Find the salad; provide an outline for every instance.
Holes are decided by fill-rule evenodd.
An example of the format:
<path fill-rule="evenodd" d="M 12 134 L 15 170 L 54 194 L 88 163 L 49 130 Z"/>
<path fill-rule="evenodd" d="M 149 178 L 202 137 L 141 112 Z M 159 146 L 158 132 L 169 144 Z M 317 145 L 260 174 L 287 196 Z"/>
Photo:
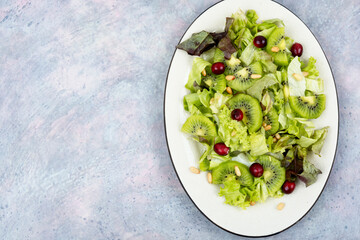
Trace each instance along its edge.
<path fill-rule="evenodd" d="M 323 93 L 324 84 L 315 65 L 316 61 L 313 57 L 306 59 L 302 58 L 303 47 L 285 34 L 285 26 L 281 19 L 271 19 L 259 22 L 257 13 L 252 9 L 245 12 L 239 10 L 227 18 L 224 32 L 212 32 L 202 31 L 194 34 L 188 39 L 176 46 L 191 55 L 200 56 L 195 58 L 185 87 L 191 92 L 183 98 L 184 109 L 189 112 L 189 116 L 183 125 L 181 130 L 203 146 L 203 152 L 199 160 L 199 166 L 189 168 L 194 174 L 206 170 L 209 183 L 219 185 L 219 195 L 225 197 L 225 203 L 244 208 L 259 202 L 263 202 L 270 197 L 279 197 L 293 192 L 301 180 L 307 187 L 316 182 L 320 170 L 308 160 L 308 154 L 313 153 L 319 155 L 328 131 L 328 126 L 317 130 L 311 120 L 319 117 L 325 109 L 326 97 Z"/>

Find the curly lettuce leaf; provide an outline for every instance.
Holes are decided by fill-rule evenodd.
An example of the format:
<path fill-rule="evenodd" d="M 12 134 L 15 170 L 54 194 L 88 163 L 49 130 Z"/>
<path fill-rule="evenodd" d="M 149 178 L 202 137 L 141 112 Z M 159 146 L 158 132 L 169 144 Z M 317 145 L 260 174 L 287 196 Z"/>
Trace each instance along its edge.
<path fill-rule="evenodd" d="M 315 63 L 316 65 L 316 59 L 312 57 L 310 57 L 308 61 L 308 64 L 300 69 L 304 72 L 307 72 L 308 74 L 307 78 L 312 79 L 316 79 L 319 75 L 319 71 L 317 69 Z"/>
<path fill-rule="evenodd" d="M 239 32 L 242 28 L 246 27 L 247 19 L 247 18 L 244 12 L 240 9 L 237 12 L 233 13 L 231 17 L 234 19 L 229 31 L 231 30 L 235 32 L 235 33 Z"/>
<path fill-rule="evenodd" d="M 218 119 L 218 132 L 219 136 L 226 146 L 230 147 L 231 151 L 248 151 L 250 148 L 250 141 L 249 136 L 247 133 L 247 127 L 241 122 L 231 119 L 231 112 L 225 105 L 217 115 Z"/>
<path fill-rule="evenodd" d="M 247 26 L 251 31 L 254 35 L 257 31 L 257 24 L 256 22 L 258 19 L 259 18 L 255 10 L 248 10 L 246 13 L 247 21 L 248 19 L 247 24 Z"/>
<path fill-rule="evenodd" d="M 245 200 L 247 195 L 241 192 L 240 191 L 240 183 L 234 178 L 230 178 L 224 182 L 224 187 L 220 188 L 219 196 L 224 196 L 225 198 L 225 203 L 231 205 L 240 207 L 245 208 L 249 206 L 250 206 L 250 202 Z"/>

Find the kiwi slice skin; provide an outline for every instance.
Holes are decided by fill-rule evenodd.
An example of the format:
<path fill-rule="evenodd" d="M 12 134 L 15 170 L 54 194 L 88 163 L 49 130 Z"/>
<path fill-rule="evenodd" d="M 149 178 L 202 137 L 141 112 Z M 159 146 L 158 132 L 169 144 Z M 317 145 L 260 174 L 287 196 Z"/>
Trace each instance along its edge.
<path fill-rule="evenodd" d="M 289 57 L 287 52 L 286 51 L 286 44 L 284 34 L 286 29 L 282 28 L 277 28 L 272 32 L 267 41 L 266 51 L 274 57 L 274 61 L 276 65 L 283 66 L 287 66 L 289 63 Z M 274 46 L 278 47 L 280 51 L 276 52 L 272 52 L 272 50 L 271 50 Z"/>
<path fill-rule="evenodd" d="M 244 116 L 242 121 L 245 123 L 248 128 L 249 132 L 254 132 L 258 130 L 262 125 L 262 120 L 263 116 L 261 107 L 259 101 L 255 98 L 249 95 L 245 94 L 238 94 L 230 99 L 227 103 L 230 110 L 236 109 L 240 109 L 243 113 Z"/>
<path fill-rule="evenodd" d="M 183 125 L 181 130 L 186 133 L 188 133 L 194 136 L 205 137 L 211 137 L 216 136 L 216 127 L 215 125 L 211 120 L 204 116 L 200 115 L 191 115 L 186 121 Z"/>
<path fill-rule="evenodd" d="M 216 184 L 221 184 L 229 178 L 234 177 L 239 181 L 241 185 L 246 186 L 250 186 L 254 183 L 254 179 L 249 170 L 247 166 L 239 162 L 235 161 L 225 161 L 227 162 L 223 162 L 213 169 L 212 172 L 213 183 Z M 236 175 L 235 170 L 235 166 L 239 166 L 238 167 L 241 173 L 240 177 Z"/>
<path fill-rule="evenodd" d="M 292 109 L 298 116 L 309 119 L 315 119 L 319 117 L 325 109 L 326 100 L 326 96 L 323 94 L 319 94 L 321 95 L 307 96 L 290 96 L 289 99 L 290 106 Z"/>
<path fill-rule="evenodd" d="M 239 91 L 243 91 L 253 86 L 258 79 L 253 79 L 251 78 L 251 74 L 258 74 L 262 75 L 263 73 L 261 63 L 257 62 L 255 62 L 248 66 L 241 69 L 234 74 L 235 78 L 234 80 L 228 82 L 228 84 L 231 88 L 236 90 Z"/>
<path fill-rule="evenodd" d="M 285 168 L 281 167 L 281 165 L 280 161 L 275 158 L 271 156 L 266 155 L 262 155 L 257 158 L 256 162 L 260 163 L 262 166 L 264 170 L 263 176 L 268 190 L 270 194 L 272 194 L 279 190 L 282 186 L 285 181 Z"/>
<path fill-rule="evenodd" d="M 279 123 L 278 119 L 279 117 L 275 109 L 273 107 L 264 117 L 264 121 L 267 125 L 271 125 L 271 129 L 265 132 L 267 137 L 276 133 L 279 129 Z"/>

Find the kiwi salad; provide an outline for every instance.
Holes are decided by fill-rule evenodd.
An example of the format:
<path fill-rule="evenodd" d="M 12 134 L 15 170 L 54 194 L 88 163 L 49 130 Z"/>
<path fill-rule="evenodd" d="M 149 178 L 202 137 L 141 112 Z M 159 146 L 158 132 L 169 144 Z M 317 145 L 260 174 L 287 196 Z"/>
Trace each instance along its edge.
<path fill-rule="evenodd" d="M 190 166 L 193 173 L 207 172 L 208 182 L 219 186 L 219 196 L 224 197 L 225 203 L 242 208 L 246 208 L 265 201 L 270 197 L 281 197 L 295 191 L 296 184 L 303 184 L 307 187 L 315 183 L 321 171 L 308 159 L 309 152 L 319 156 L 328 131 L 328 127 L 316 128 L 311 120 L 321 116 L 326 107 L 326 97 L 323 92 L 324 84 L 316 67 L 316 60 L 312 57 L 306 58 L 302 56 L 303 46 L 287 35 L 284 23 L 279 18 L 259 21 L 257 13 L 253 10 L 245 11 L 239 10 L 226 19 L 224 32 L 212 32 L 202 31 L 194 34 L 176 47 L 194 56 L 192 68 L 185 86 L 190 92 L 184 96 L 184 108 L 189 115 L 181 128 L 182 133 L 196 141 L 204 149 L 197 166 Z"/>

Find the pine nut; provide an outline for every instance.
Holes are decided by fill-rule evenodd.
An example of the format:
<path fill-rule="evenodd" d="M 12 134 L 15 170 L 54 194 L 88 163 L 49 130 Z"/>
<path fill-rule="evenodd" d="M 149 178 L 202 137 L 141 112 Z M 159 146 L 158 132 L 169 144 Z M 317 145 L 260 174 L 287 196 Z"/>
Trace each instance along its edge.
<path fill-rule="evenodd" d="M 203 76 L 206 76 L 206 70 L 204 68 L 201 73 Z"/>
<path fill-rule="evenodd" d="M 235 79 L 235 76 L 233 75 L 227 75 L 225 78 L 226 80 L 231 81 Z"/>
<path fill-rule="evenodd" d="M 279 52 L 280 51 L 279 47 L 275 46 L 271 48 L 271 51 L 274 52 Z"/>
<path fill-rule="evenodd" d="M 300 81 L 304 78 L 299 74 L 295 73 L 292 75 L 297 81 Z"/>
<path fill-rule="evenodd" d="M 254 79 L 258 79 L 262 77 L 260 74 L 251 74 L 250 78 Z"/>
<path fill-rule="evenodd" d="M 304 71 L 303 73 L 302 71 L 303 76 L 306 77 L 310 74 L 309 73 Z"/>
<path fill-rule="evenodd" d="M 271 125 L 267 125 L 264 127 L 265 131 L 271 130 L 272 126 L 271 128 Z"/>
<path fill-rule="evenodd" d="M 255 201 L 251 201 L 250 204 L 252 206 L 253 206 L 257 203 Z"/>
<path fill-rule="evenodd" d="M 267 125 L 264 121 L 262 125 L 264 127 L 264 129 Z"/>
<path fill-rule="evenodd" d="M 207 174 L 207 179 L 208 183 L 210 183 L 211 185 L 212 181 L 212 175 L 209 171 Z"/>
<path fill-rule="evenodd" d="M 230 94 L 232 95 L 232 93 L 233 93 L 231 88 L 230 87 L 226 87 L 226 91 Z"/>
<path fill-rule="evenodd" d="M 281 202 L 283 203 L 279 203 L 277 206 L 277 208 L 280 212 L 285 206 L 285 203 Z"/>
<path fill-rule="evenodd" d="M 273 138 L 273 141 L 274 143 L 278 141 L 277 140 L 276 138 Z"/>
<path fill-rule="evenodd" d="M 194 167 L 190 167 L 190 171 L 195 174 L 200 174 L 200 170 L 198 168 Z"/>
<path fill-rule="evenodd" d="M 235 173 L 237 176 L 241 176 L 241 172 L 238 166 L 235 166 L 234 169 L 235 169 Z"/>
<path fill-rule="evenodd" d="M 278 141 L 281 137 L 279 133 L 276 133 L 275 136 Z"/>

